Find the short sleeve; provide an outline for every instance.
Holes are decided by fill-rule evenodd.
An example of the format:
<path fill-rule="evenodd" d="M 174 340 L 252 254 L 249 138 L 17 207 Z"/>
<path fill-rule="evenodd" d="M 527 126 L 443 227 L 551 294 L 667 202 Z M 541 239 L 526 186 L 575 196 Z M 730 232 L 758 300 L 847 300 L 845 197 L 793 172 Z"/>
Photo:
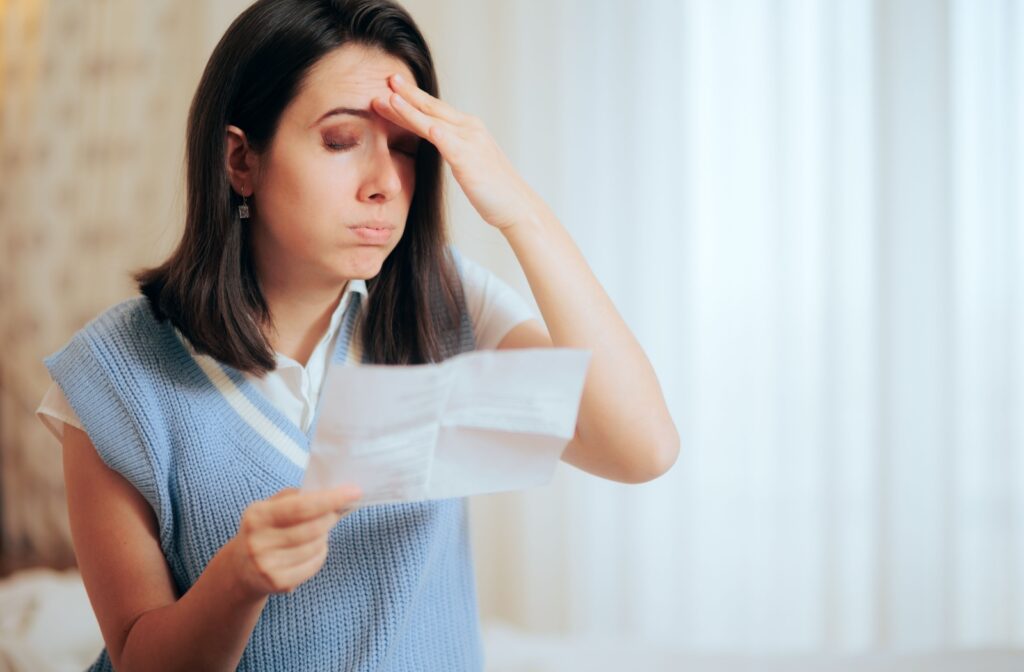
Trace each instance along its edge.
<path fill-rule="evenodd" d="M 462 255 L 461 260 L 462 279 L 467 310 L 472 323 L 477 346 L 479 350 L 495 349 L 508 332 L 514 327 L 523 322 L 532 319 L 540 319 L 536 312 L 521 295 L 487 268 Z"/>
<path fill-rule="evenodd" d="M 35 412 L 37 417 L 59 442 L 63 442 L 64 425 L 69 424 L 84 431 L 83 425 L 60 388 L 54 381 L 50 386 Z"/>

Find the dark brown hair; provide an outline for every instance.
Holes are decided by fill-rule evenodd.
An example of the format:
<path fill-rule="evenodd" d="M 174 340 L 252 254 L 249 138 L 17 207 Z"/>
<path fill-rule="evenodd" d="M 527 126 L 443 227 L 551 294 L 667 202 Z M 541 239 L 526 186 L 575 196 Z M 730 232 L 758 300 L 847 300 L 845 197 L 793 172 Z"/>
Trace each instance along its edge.
<path fill-rule="evenodd" d="M 253 264 L 248 227 L 238 218 L 239 195 L 231 188 L 225 166 L 225 127 L 232 123 L 243 130 L 255 151 L 263 152 L 273 139 L 282 112 L 299 91 L 310 68 L 331 51 L 351 43 L 377 48 L 402 60 L 411 70 L 419 87 L 437 97 L 438 85 L 432 58 L 424 38 L 408 13 L 391 0 L 258 0 L 237 17 L 214 48 L 189 109 L 185 158 L 187 211 L 184 234 L 174 253 L 158 267 L 136 271 L 133 276 L 159 320 L 170 319 L 196 349 L 238 369 L 262 375 L 275 367 L 275 357 L 262 328 L 272 320 Z M 368 300 L 359 323 L 364 352 L 373 363 L 414 364 L 441 360 L 440 344 L 443 331 L 458 324 L 457 306 L 461 290 L 448 241 L 444 216 L 442 163 L 435 145 L 421 140 L 415 162 L 416 182 L 403 236 L 376 276 L 367 280 Z M 440 292 L 448 309 L 444 316 L 432 313 L 430 295 Z"/>

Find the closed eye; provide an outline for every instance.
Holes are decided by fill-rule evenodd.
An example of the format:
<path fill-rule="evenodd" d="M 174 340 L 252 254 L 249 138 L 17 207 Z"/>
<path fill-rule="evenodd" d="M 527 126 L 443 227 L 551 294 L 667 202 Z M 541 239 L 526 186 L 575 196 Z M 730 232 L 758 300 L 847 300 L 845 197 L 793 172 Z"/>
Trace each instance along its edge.
<path fill-rule="evenodd" d="M 325 142 L 325 146 L 330 150 L 339 152 L 346 151 L 355 147 L 360 143 L 357 142 L 345 143 Z M 391 149 L 411 158 L 415 158 L 417 151 L 416 149 L 409 150 L 392 147 Z"/>
<path fill-rule="evenodd" d="M 333 151 L 344 151 L 351 148 L 356 146 L 359 143 L 339 143 L 325 142 L 325 146 Z"/>

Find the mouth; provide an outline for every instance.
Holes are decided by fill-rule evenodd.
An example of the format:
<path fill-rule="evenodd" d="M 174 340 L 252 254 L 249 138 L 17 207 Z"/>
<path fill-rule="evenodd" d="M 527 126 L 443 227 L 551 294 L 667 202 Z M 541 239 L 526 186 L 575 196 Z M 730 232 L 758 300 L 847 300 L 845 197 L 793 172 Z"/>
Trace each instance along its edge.
<path fill-rule="evenodd" d="M 347 228 L 357 237 L 365 243 L 378 245 L 387 243 L 390 239 L 393 231 L 396 227 L 392 224 L 382 221 L 368 221 L 351 225 Z"/>

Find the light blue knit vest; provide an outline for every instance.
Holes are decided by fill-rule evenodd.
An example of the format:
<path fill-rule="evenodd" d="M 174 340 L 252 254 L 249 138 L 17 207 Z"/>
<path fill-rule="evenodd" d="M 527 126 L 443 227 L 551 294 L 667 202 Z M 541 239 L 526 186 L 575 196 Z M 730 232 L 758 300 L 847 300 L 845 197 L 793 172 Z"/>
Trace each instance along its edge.
<path fill-rule="evenodd" d="M 321 408 L 305 433 L 268 401 L 237 369 L 218 362 L 219 380 L 193 359 L 168 321 L 156 322 L 145 296 L 115 304 L 76 333 L 64 347 L 43 359 L 54 381 L 60 386 L 105 463 L 132 483 L 153 507 L 159 526 L 160 544 L 181 595 L 193 585 L 216 552 L 237 533 L 242 512 L 251 502 L 267 498 L 284 488 L 300 486 L 304 471 L 302 457 L 307 454 Z M 482 670 L 483 664 L 465 498 L 366 506 L 344 517 L 329 534 L 329 552 L 322 570 L 291 593 L 270 595 L 237 668 L 245 671 L 324 670 L 369 671 Z M 475 348 L 472 326 L 462 302 L 460 327 L 444 335 L 444 358 Z M 361 295 L 352 293 L 333 355 L 334 362 L 345 362 Z M 89 670 L 113 670 L 106 648 Z M 442 309 L 441 297 L 433 297 L 434 309 Z M 281 446 L 291 439 L 291 454 Z"/>

